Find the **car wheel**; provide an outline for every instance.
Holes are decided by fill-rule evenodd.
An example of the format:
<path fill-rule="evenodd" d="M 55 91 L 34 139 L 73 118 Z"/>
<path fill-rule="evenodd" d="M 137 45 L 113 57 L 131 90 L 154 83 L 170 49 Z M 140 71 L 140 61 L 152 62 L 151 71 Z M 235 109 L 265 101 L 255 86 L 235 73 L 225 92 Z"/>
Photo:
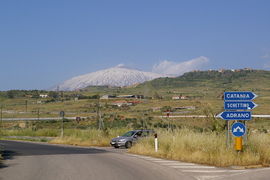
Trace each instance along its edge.
<path fill-rule="evenodd" d="M 130 148 L 132 146 L 132 142 L 129 141 L 125 143 L 125 147 L 128 148 Z"/>
<path fill-rule="evenodd" d="M 114 146 L 114 148 L 119 148 L 119 146 Z"/>

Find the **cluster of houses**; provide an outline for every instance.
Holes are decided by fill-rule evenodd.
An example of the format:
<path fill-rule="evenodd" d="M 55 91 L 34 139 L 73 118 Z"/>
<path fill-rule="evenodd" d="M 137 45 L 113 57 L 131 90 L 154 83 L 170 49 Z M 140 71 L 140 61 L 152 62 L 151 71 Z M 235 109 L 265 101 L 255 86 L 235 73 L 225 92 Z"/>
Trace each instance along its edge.
<path fill-rule="evenodd" d="M 141 101 L 132 101 L 122 100 L 118 100 L 120 101 L 115 101 L 110 104 L 116 106 L 120 107 L 127 106 L 131 106 L 141 103 Z"/>
<path fill-rule="evenodd" d="M 173 95 L 172 100 L 188 100 L 190 98 L 187 96 L 179 95 L 181 96 L 174 96 Z"/>
<path fill-rule="evenodd" d="M 254 69 L 250 68 L 244 68 L 242 69 L 231 69 L 227 70 L 229 69 L 223 69 L 215 70 L 211 69 L 207 71 L 210 72 L 216 72 L 216 71 L 220 73 L 223 73 L 227 71 L 237 72 L 248 71 L 254 71 Z M 202 72 L 199 70 L 194 70 L 191 72 Z"/>
<path fill-rule="evenodd" d="M 103 100 L 114 99 L 120 99 L 122 100 L 118 100 L 111 103 L 111 105 L 112 105 L 120 107 L 127 106 L 131 106 L 141 103 L 141 101 L 131 100 L 126 100 L 127 99 L 144 99 L 144 96 L 142 95 L 117 95 L 119 96 L 113 95 L 103 95 L 103 96 L 99 98 Z M 126 99 L 124 100 L 122 99 Z"/>
<path fill-rule="evenodd" d="M 50 96 L 47 94 L 40 94 L 39 97 L 42 98 L 48 98 Z"/>
<path fill-rule="evenodd" d="M 208 70 L 209 72 L 218 71 L 219 73 L 223 73 L 227 71 L 237 72 L 248 71 L 252 71 L 255 69 L 249 68 L 245 68 L 241 69 L 232 69 L 228 70 L 224 69 L 214 70 Z"/>
<path fill-rule="evenodd" d="M 142 95 L 117 95 L 119 96 L 113 95 L 103 95 L 103 96 L 99 98 L 101 99 L 117 99 L 115 98 L 122 99 L 144 99 L 144 96 Z"/>
<path fill-rule="evenodd" d="M 171 114 L 176 113 L 178 112 L 176 111 L 189 110 L 194 110 L 197 108 L 194 106 L 183 106 L 181 107 L 173 107 L 169 112 L 169 110 L 162 112 L 165 113 L 173 113 Z M 152 108 L 153 112 L 156 112 L 161 111 L 162 108 L 160 107 L 152 107 L 151 110 Z"/>

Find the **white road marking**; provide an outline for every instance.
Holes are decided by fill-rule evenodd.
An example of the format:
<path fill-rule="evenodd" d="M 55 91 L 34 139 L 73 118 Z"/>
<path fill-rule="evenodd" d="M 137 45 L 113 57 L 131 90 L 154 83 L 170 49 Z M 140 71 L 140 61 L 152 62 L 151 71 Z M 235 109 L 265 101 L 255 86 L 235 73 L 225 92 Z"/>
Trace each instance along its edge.
<path fill-rule="evenodd" d="M 167 163 L 160 163 L 160 164 L 168 166 L 188 166 L 192 167 L 193 166 L 198 166 L 195 164 L 189 163 L 185 163 L 175 162 L 177 163 L 173 162 L 169 163 L 165 162 Z"/>
<path fill-rule="evenodd" d="M 139 157 L 139 155 L 130 154 L 130 156 Z"/>
<path fill-rule="evenodd" d="M 224 169 L 213 166 L 207 166 L 198 164 L 181 162 L 182 161 L 170 160 L 169 160 L 157 158 L 147 156 L 132 154 L 130 156 L 135 158 L 139 158 L 156 163 L 161 164 L 159 165 L 167 166 L 171 168 L 174 168 L 184 173 L 196 173 L 192 175 L 192 176 L 198 180 L 209 180 L 224 177 L 228 177 L 241 174 L 248 172 L 248 170 L 236 170 Z M 216 175 L 219 174 L 218 176 Z"/>
<path fill-rule="evenodd" d="M 198 180 L 205 180 L 221 177 L 219 176 L 199 176 L 195 178 Z"/>
<path fill-rule="evenodd" d="M 225 173 L 232 172 L 238 173 L 241 172 L 246 172 L 246 170 L 182 170 L 182 172 L 186 172 L 199 173 L 222 173 L 227 172 Z"/>
<path fill-rule="evenodd" d="M 162 161 L 162 159 L 155 158 L 149 157 L 139 157 L 147 160 L 156 161 Z"/>
<path fill-rule="evenodd" d="M 179 165 L 181 166 L 177 165 L 175 166 L 170 166 L 170 167 L 182 169 L 216 169 L 216 167 L 206 166 L 183 166 Z"/>
<path fill-rule="evenodd" d="M 153 160 L 153 162 L 162 163 L 179 163 L 179 161 L 175 161 L 163 160 Z"/>
<path fill-rule="evenodd" d="M 163 159 L 150 157 L 138 155 L 131 155 L 129 156 L 140 158 L 147 160 L 154 161 L 165 161 Z"/>

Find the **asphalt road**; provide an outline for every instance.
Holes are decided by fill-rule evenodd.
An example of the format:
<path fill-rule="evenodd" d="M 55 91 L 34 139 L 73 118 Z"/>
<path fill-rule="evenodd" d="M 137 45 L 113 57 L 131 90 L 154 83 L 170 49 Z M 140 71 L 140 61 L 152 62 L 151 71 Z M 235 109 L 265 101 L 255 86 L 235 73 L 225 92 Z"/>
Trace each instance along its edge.
<path fill-rule="evenodd" d="M 9 141 L 0 141 L 1 145 L 5 147 L 4 156 L 5 157 L 4 164 L 0 169 L 0 179 L 3 180 L 139 180 L 152 180 L 189 179 L 195 179 L 174 169 L 168 168 L 146 161 L 142 159 L 129 156 L 121 150 L 118 152 L 110 151 L 102 149 L 88 148 L 82 148 L 65 146 L 51 145 L 36 143 Z"/>
<path fill-rule="evenodd" d="M 58 145 L 51 145 L 44 143 L 37 143 L 13 141 L 0 141 L 0 145 L 4 147 L 4 163 L 0 167 L 0 180 L 87 180 L 155 180 L 188 180 L 192 179 L 201 180 L 270 180 L 270 168 L 254 169 L 235 170 L 228 168 L 220 168 L 176 161 L 172 161 L 144 156 L 128 154 L 125 149 L 103 148 L 88 148 Z"/>

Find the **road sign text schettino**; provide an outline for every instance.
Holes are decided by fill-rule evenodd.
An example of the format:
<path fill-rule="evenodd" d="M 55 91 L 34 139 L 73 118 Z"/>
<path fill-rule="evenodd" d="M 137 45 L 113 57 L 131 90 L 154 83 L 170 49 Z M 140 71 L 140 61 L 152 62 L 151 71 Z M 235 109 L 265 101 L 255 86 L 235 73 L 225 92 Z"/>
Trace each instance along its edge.
<path fill-rule="evenodd" d="M 258 105 L 251 101 L 225 101 L 224 104 L 224 109 L 227 110 L 251 110 L 257 107 Z"/>

